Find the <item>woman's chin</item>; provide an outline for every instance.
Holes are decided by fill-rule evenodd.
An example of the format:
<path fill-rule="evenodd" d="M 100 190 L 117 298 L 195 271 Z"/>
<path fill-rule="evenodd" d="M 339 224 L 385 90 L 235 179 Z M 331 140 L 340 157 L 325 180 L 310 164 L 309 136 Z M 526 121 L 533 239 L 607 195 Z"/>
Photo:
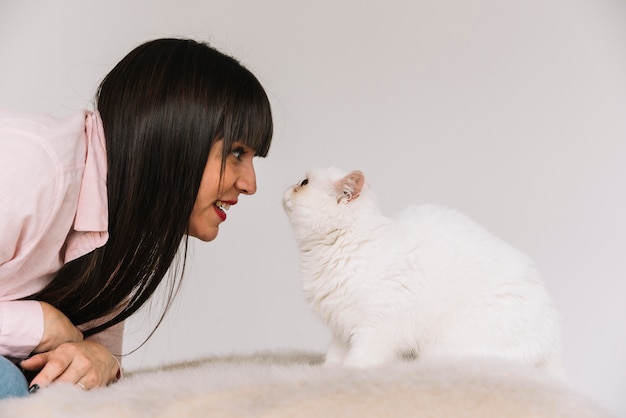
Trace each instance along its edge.
<path fill-rule="evenodd" d="M 209 242 L 213 240 L 217 237 L 219 231 L 219 227 L 215 226 L 216 227 L 208 227 L 198 230 L 189 231 L 188 235 L 196 238 L 204 242 Z"/>

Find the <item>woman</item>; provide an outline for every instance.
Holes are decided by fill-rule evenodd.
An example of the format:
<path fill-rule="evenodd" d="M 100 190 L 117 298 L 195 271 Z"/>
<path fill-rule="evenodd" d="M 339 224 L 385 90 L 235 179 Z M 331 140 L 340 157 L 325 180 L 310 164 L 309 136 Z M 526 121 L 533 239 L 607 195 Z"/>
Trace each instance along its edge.
<path fill-rule="evenodd" d="M 56 381 L 72 383 L 86 390 L 110 384 L 120 377 L 120 366 L 114 355 L 120 355 L 123 321 L 143 305 L 168 273 L 170 277 L 168 305 L 176 290 L 184 265 L 188 235 L 209 242 L 216 237 L 220 223 L 226 219 L 226 210 L 237 201 L 240 194 L 253 194 L 257 189 L 252 157 L 268 155 L 273 129 L 269 101 L 257 78 L 235 60 L 202 43 L 183 39 L 159 39 L 140 45 L 119 62 L 100 84 L 96 99 L 96 112 L 86 112 L 64 119 L 0 112 L 0 292 L 0 398 L 25 395 Z M 35 377 L 27 384 L 19 368 Z M 181 268 L 173 261 L 182 247 Z"/>

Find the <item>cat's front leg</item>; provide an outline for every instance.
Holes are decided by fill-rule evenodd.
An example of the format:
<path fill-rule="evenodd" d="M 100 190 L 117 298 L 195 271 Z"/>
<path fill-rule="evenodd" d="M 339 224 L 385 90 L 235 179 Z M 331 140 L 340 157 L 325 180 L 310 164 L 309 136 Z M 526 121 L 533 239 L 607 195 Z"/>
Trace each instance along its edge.
<path fill-rule="evenodd" d="M 341 339 L 337 337 L 333 337 L 333 339 L 326 354 L 324 364 L 325 367 L 336 367 L 342 365 L 346 356 L 348 352 L 348 346 Z"/>
<path fill-rule="evenodd" d="M 364 368 L 376 366 L 391 362 L 397 359 L 398 347 L 382 333 L 370 330 L 369 332 L 354 335 L 351 341 L 351 347 L 348 352 L 343 363 L 344 367 Z"/>

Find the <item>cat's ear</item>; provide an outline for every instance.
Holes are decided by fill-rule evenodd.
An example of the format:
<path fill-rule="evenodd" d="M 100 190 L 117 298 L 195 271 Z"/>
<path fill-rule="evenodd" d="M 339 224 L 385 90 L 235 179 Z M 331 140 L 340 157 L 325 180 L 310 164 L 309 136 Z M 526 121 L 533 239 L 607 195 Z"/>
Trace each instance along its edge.
<path fill-rule="evenodd" d="M 365 181 L 364 176 L 362 172 L 358 170 L 354 170 L 348 174 L 338 182 L 336 183 L 337 189 L 340 194 L 338 200 L 338 202 L 342 200 L 349 202 L 357 198 L 359 195 L 364 185 Z"/>

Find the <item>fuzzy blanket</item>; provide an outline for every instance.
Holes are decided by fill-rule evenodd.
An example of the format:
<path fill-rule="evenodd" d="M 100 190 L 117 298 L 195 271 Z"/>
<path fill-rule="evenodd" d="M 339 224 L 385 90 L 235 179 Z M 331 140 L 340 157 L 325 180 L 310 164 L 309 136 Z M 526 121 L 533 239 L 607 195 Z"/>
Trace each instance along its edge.
<path fill-rule="evenodd" d="M 245 356 L 220 357 L 173 365 L 156 370 L 144 370 L 129 374 L 119 383 L 106 388 L 85 392 L 71 385 L 55 384 L 27 398 L 0 401 L 0 417 L 82 417 L 122 418 L 129 417 L 210 417 L 214 418 L 263 417 L 282 418 L 385 417 L 480 418 L 552 417 L 605 418 L 610 417 L 592 402 L 559 383 L 547 380 L 536 373 L 507 364 L 480 361 L 435 363 L 406 362 L 365 370 L 331 369 L 320 366 L 321 356 L 304 353 L 270 353 Z"/>

